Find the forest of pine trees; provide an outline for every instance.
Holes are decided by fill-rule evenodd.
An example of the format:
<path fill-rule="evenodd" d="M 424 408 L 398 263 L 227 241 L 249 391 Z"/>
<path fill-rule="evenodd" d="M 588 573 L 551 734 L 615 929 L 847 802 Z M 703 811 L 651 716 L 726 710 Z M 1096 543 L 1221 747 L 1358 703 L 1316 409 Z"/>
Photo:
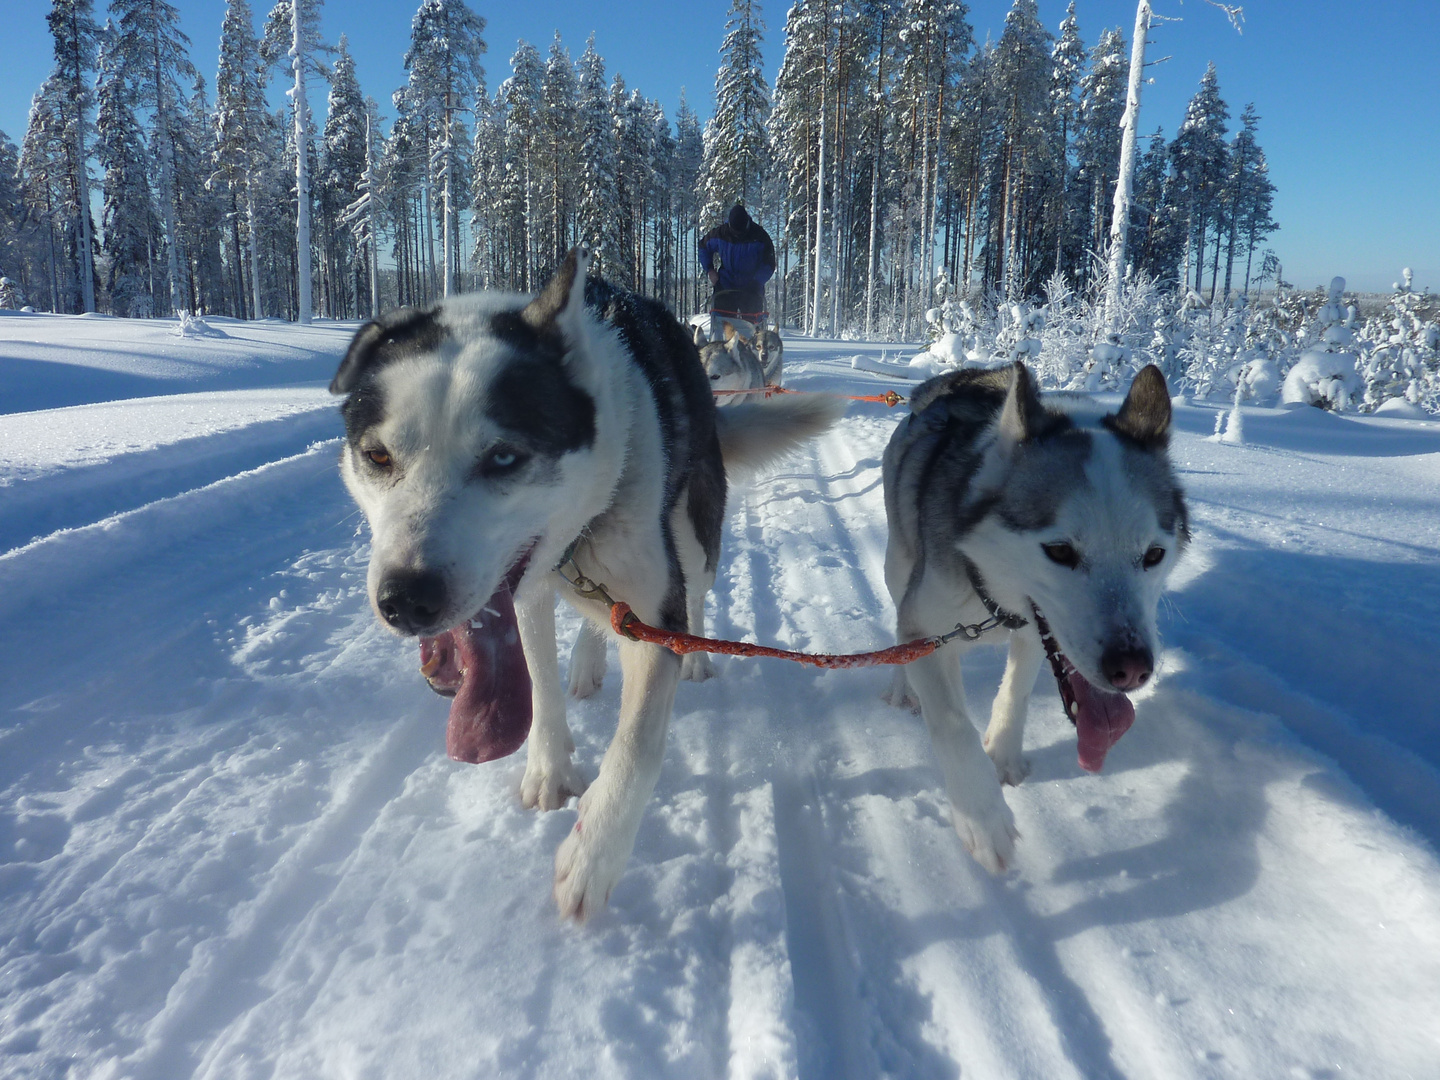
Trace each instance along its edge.
<path fill-rule="evenodd" d="M 383 105 L 365 96 L 346 39 L 320 41 L 317 0 L 279 0 L 259 29 L 247 0 L 227 0 L 212 94 L 172 6 L 162 0 L 111 0 L 102 25 L 91 0 L 53 0 L 54 71 L 35 94 L 20 146 L 0 132 L 0 271 L 9 301 L 57 312 L 103 311 L 132 317 L 211 312 L 241 318 L 365 317 L 392 304 L 427 304 L 456 289 L 536 289 L 571 244 L 590 241 L 603 274 L 687 314 L 704 305 L 708 292 L 694 255 L 697 239 L 738 199 L 774 235 L 780 264 L 768 300 L 775 321 L 810 332 L 916 338 L 937 301 L 983 289 L 1017 298 L 1037 295 L 1057 271 L 1076 292 L 1094 291 L 1105 272 L 1131 49 L 1121 29 L 1095 27 L 1088 47 L 1074 1 L 1053 31 L 1041 22 L 1035 0 L 1015 0 L 998 39 L 979 45 L 959 0 L 796 0 L 781 27 L 779 75 L 772 87 L 763 75 L 766 24 L 757 0 L 733 0 L 719 54 L 712 119 L 704 124 L 683 97 L 674 117 L 606 67 L 592 36 L 577 59 L 557 34 L 546 50 L 522 41 L 491 88 L 486 68 L 485 20 L 462 0 L 422 0 L 404 54 L 409 80 Z M 1261 277 L 1274 197 L 1253 104 L 1233 120 L 1213 66 L 1204 74 L 1173 139 L 1160 127 L 1137 147 L 1127 255 L 1131 271 L 1210 300 L 1248 289 Z"/>

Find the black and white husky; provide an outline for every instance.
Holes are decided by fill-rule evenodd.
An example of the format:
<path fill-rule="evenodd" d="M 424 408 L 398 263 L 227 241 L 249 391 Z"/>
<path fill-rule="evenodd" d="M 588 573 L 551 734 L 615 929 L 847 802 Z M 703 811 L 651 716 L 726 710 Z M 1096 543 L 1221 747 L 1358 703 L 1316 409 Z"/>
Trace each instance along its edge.
<path fill-rule="evenodd" d="M 563 565 L 603 585 L 647 623 L 675 631 L 696 627 L 717 566 L 728 468 L 759 468 L 830 425 L 839 413 L 826 399 L 775 400 L 717 412 L 692 340 L 664 307 L 585 276 L 589 253 L 577 248 L 537 298 L 487 292 L 448 299 L 432 311 L 402 310 L 365 325 L 355 336 L 330 388 L 342 395 L 347 439 L 340 471 L 372 528 L 367 590 L 378 617 L 400 634 L 420 638 L 422 669 L 432 686 L 452 697 L 446 747 L 456 759 L 480 763 L 511 753 L 530 737 L 521 795 L 525 806 L 551 809 L 580 794 L 579 820 L 557 853 L 554 892 L 561 914 L 582 919 L 603 907 L 631 852 L 641 815 L 658 775 L 681 661 L 666 649 L 622 638 L 618 642 L 623 678 L 618 731 L 589 790 L 574 765 L 557 660 L 554 601 L 557 588 L 598 625 L 609 626 L 607 606 L 575 596 L 554 569 Z"/>
<path fill-rule="evenodd" d="M 1127 694 L 1150 680 L 1157 650 L 1156 607 L 1167 577 L 1188 540 L 1187 512 L 1167 454 L 1172 409 L 1164 378 L 1154 365 L 1139 372 L 1118 412 L 1109 414 L 1082 395 L 1039 394 L 1023 363 L 999 371 L 962 370 L 937 377 L 919 386 L 884 455 L 884 485 L 889 533 L 885 575 L 897 609 L 899 641 L 946 633 L 959 624 L 990 622 L 1010 631 L 1008 660 L 983 741 L 967 715 L 956 642 L 898 671 L 890 700 L 899 705 L 913 689 L 929 730 L 951 800 L 953 824 L 969 852 L 991 872 L 1001 872 L 1012 858 L 1017 831 L 999 784 L 1021 782 L 1030 768 L 1020 752 L 1028 701 L 1047 653 L 1078 736 L 1080 765 L 1093 772 L 1135 718 Z"/>

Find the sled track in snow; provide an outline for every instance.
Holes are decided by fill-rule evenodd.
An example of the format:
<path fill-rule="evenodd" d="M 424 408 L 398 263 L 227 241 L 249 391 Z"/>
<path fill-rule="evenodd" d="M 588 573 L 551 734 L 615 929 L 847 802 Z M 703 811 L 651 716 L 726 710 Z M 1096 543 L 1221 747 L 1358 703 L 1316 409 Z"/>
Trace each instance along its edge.
<path fill-rule="evenodd" d="M 1344 717 L 1309 714 L 1264 656 L 1220 655 L 1206 606 L 1192 599 L 1163 679 L 1099 778 L 1079 773 L 1072 734 L 1046 682 L 1037 687 L 1026 743 L 1035 771 L 1007 795 L 1023 834 L 1016 873 L 991 879 L 960 848 L 920 718 L 880 702 L 889 670 L 821 672 L 765 660 L 717 659 L 718 681 L 681 685 L 663 771 L 610 910 L 580 930 L 558 924 L 548 895 L 554 848 L 574 824 L 574 808 L 541 815 L 519 809 L 520 757 L 475 769 L 443 759 L 444 706 L 415 677 L 412 650 L 377 627 L 363 595 L 364 532 L 339 481 L 318 413 L 38 481 L 72 493 L 53 531 L 0 557 L 0 612 L 12 643 L 0 657 L 0 994 L 6 1075 L 49 1078 L 67 1069 L 134 1077 L 547 1076 L 582 1070 L 598 1077 L 1037 1077 L 1420 1075 L 1440 1054 L 1429 1020 L 1440 975 L 1436 861 L 1274 718 L 1345 748 Z M 895 416 L 852 410 L 838 430 L 732 499 L 709 629 L 792 647 L 847 652 L 891 643 L 895 627 L 883 583 L 884 517 L 878 465 Z M 570 707 L 580 769 L 592 777 L 614 729 L 619 679 L 614 663 L 598 696 Z M 983 720 L 1004 662 L 998 649 L 979 647 L 964 660 L 971 709 Z M 1249 595 L 1222 577 L 1203 598 L 1215 608 Z M 1404 783 L 1413 814 L 1429 813 L 1428 788 Z M 45 641 L 30 642 L 22 629 L 33 611 L 45 613 Z M 579 623 L 562 604 L 563 650 Z M 1365 760 L 1385 777 L 1383 746 Z"/>

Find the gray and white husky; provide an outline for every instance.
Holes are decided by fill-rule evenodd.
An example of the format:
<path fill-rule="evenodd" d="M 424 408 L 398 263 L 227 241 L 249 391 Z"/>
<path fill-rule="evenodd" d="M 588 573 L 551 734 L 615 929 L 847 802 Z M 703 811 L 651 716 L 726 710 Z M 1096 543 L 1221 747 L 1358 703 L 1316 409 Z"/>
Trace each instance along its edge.
<path fill-rule="evenodd" d="M 448 299 L 431 311 L 396 311 L 359 329 L 332 383 L 331 392 L 345 395 L 342 476 L 369 521 L 373 542 L 366 586 L 377 616 L 399 634 L 419 638 L 423 672 L 434 688 L 452 697 L 446 747 L 453 758 L 477 763 L 512 753 L 530 737 L 521 795 L 525 806 L 551 809 L 580 794 L 579 820 L 556 854 L 554 896 L 562 915 L 582 918 L 603 908 L 630 855 L 642 812 L 658 775 L 681 661 L 665 648 L 619 638 L 623 683 L 618 731 L 589 790 L 574 765 L 557 660 L 554 603 L 557 588 L 594 622 L 609 627 L 608 607 L 573 595 L 555 569 L 563 564 L 605 586 L 647 623 L 675 631 L 695 626 L 717 565 L 728 468 L 759 468 L 830 425 L 839 413 L 822 398 L 758 403 L 717 414 L 694 344 L 662 306 L 586 277 L 587 251 L 576 249 L 537 298 L 487 292 Z"/>
<path fill-rule="evenodd" d="M 783 362 L 783 341 L 778 331 L 767 327 L 760 327 L 755 334 L 754 347 L 761 363 L 765 384 L 773 386 L 781 385 Z"/>
<path fill-rule="evenodd" d="M 960 624 L 989 622 L 1009 631 L 1009 657 L 983 741 L 966 712 L 957 642 L 898 670 L 890 698 L 898 705 L 914 690 L 941 766 L 958 835 L 976 860 L 997 874 L 1012 860 L 1017 832 L 999 785 L 1020 783 L 1030 768 L 1020 752 L 1028 701 L 1047 653 L 1068 714 L 1078 730 L 1080 765 L 1094 772 L 1135 717 L 1127 694 L 1149 682 L 1157 650 L 1156 607 L 1167 577 L 1188 541 L 1187 510 L 1167 454 L 1171 417 L 1169 392 L 1158 368 L 1149 365 L 1138 374 L 1119 410 L 1111 415 L 1083 395 L 1039 394 L 1026 367 L 1020 363 L 998 371 L 962 370 L 933 378 L 918 388 L 884 455 L 884 485 L 889 537 L 884 575 L 897 609 L 898 641 L 943 634 Z"/>
<path fill-rule="evenodd" d="M 699 344 L 699 355 L 710 382 L 711 390 L 725 392 L 715 399 L 718 407 L 730 407 L 751 399 L 755 396 L 740 391 L 763 389 L 766 382 L 761 360 L 752 343 L 727 322 L 723 329 L 723 340 Z"/>

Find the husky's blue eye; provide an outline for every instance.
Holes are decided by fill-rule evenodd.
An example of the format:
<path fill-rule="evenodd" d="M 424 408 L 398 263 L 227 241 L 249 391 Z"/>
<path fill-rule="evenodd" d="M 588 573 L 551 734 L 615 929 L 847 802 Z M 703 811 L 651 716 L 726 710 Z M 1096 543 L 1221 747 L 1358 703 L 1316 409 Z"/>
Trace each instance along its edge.
<path fill-rule="evenodd" d="M 1165 549 L 1157 545 L 1149 547 L 1142 559 L 1142 564 L 1145 569 L 1149 569 L 1158 565 L 1163 559 L 1166 553 Z"/>
<path fill-rule="evenodd" d="M 1080 555 L 1069 543 L 1059 542 L 1040 545 L 1044 553 L 1051 561 L 1071 569 L 1076 568 L 1080 562 Z"/>
<path fill-rule="evenodd" d="M 528 460 L 528 456 L 514 447 L 508 446 L 500 446 L 492 449 L 483 457 L 477 470 L 482 477 L 491 478 L 503 475 L 513 471 Z"/>

